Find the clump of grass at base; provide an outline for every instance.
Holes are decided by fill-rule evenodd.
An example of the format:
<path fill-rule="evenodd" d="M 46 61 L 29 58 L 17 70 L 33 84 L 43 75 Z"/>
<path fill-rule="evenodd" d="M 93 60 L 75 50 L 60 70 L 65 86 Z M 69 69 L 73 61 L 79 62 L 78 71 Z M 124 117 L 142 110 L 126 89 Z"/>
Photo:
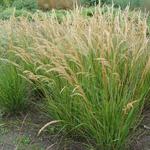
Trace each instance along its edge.
<path fill-rule="evenodd" d="M 91 18 L 86 18 L 81 15 L 81 10 L 76 10 L 70 14 L 66 15 L 61 23 L 57 20 L 52 18 L 50 19 L 44 18 L 41 22 L 37 17 L 34 21 L 34 26 L 26 21 L 28 20 L 20 20 L 20 22 L 13 22 L 13 25 L 17 27 L 14 33 L 18 38 L 14 40 L 18 45 L 12 48 L 22 60 L 25 63 L 34 66 L 34 71 L 26 68 L 24 71 L 25 76 L 36 83 L 37 82 L 40 87 L 44 91 L 47 102 L 46 108 L 49 115 L 54 120 L 59 120 L 57 123 L 61 130 L 71 137 L 78 136 L 82 137 L 93 145 L 95 149 L 112 150 L 116 150 L 125 149 L 133 130 L 136 126 L 146 97 L 149 91 L 150 86 L 148 82 L 150 78 L 150 53 L 148 48 L 149 42 L 147 35 L 147 29 L 146 18 L 139 13 L 141 12 L 134 12 L 130 13 L 128 10 L 122 11 L 119 10 L 114 12 L 113 8 L 106 8 L 107 10 L 105 14 L 99 9 L 95 12 Z M 21 38 L 20 39 L 22 32 L 24 35 L 24 39 L 31 38 L 32 43 L 23 49 L 23 44 Z M 26 25 L 22 29 L 22 24 Z M 30 46 L 30 50 L 26 48 Z"/>
<path fill-rule="evenodd" d="M 27 107 L 28 101 L 27 97 L 29 96 L 27 94 L 30 92 L 27 92 L 27 82 L 19 75 L 19 71 L 12 65 L 5 62 L 4 64 L 1 60 L 0 71 L 0 111 L 3 113 L 12 114 L 16 114 L 25 111 L 25 110 Z"/>

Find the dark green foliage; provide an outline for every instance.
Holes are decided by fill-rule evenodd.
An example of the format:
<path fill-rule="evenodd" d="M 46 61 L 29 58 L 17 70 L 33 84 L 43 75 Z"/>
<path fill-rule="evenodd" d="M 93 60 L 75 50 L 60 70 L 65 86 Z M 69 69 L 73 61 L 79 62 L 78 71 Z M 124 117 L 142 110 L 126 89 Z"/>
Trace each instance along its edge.
<path fill-rule="evenodd" d="M 0 0 L 0 5 L 6 7 L 11 6 L 11 4 L 12 4 L 14 0 Z"/>
<path fill-rule="evenodd" d="M 30 11 L 34 11 L 38 8 L 37 1 L 38 0 L 15 0 L 13 4 L 13 8 L 14 6 L 15 8 L 20 10 L 21 9 L 29 10 Z"/>
<path fill-rule="evenodd" d="M 84 4 L 93 5 L 100 3 L 99 2 L 102 4 L 112 4 L 112 3 L 117 7 L 125 8 L 126 6 L 130 5 L 132 7 L 136 7 L 141 5 L 142 1 L 143 0 L 82 0 L 83 5 Z"/>
<path fill-rule="evenodd" d="M 98 4 L 99 0 L 81 0 L 83 4 L 92 5 Z"/>
<path fill-rule="evenodd" d="M 0 6 L 5 8 L 10 7 L 17 7 L 15 8 L 20 10 L 21 9 L 30 10 L 28 11 L 33 11 L 37 9 L 37 0 L 0 0 Z"/>

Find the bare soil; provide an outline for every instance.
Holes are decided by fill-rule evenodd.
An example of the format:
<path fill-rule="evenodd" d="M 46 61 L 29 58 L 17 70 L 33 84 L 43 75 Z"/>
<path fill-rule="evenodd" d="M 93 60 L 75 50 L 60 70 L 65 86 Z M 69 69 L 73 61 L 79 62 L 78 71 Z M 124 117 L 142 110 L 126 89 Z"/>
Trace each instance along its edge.
<path fill-rule="evenodd" d="M 45 117 L 44 115 L 37 112 L 32 112 L 18 116 L 8 117 L 3 118 L 0 122 L 0 150 L 85 150 L 85 148 L 79 143 L 71 142 L 66 141 L 66 139 L 58 138 L 56 135 L 52 134 L 51 135 L 49 131 L 46 131 L 39 136 L 37 136 L 37 134 L 40 128 L 45 124 L 50 121 L 49 118 Z M 130 147 L 130 150 L 150 150 L 150 110 L 147 109 L 143 114 L 144 118 L 140 125 L 139 126 L 135 134 L 135 137 Z"/>
<path fill-rule="evenodd" d="M 150 109 L 145 109 L 143 113 L 143 119 L 137 130 L 137 133 L 135 133 L 135 137 L 131 146 L 131 150 L 150 150 Z"/>
<path fill-rule="evenodd" d="M 49 130 L 45 130 L 40 136 L 37 135 L 40 128 L 50 121 L 50 119 L 44 115 L 39 113 L 40 112 L 28 112 L 30 113 L 20 115 L 18 116 L 4 117 L 0 122 L 0 150 L 85 150 L 81 144 L 77 142 L 71 142 L 71 140 L 67 141 L 66 139 L 61 138 L 54 134 L 54 132 Z"/>

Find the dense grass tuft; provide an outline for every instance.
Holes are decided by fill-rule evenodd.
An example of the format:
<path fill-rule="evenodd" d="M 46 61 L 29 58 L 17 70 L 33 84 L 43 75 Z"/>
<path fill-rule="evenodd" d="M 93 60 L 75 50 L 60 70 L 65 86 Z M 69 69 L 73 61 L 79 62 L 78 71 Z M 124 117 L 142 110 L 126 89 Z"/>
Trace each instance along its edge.
<path fill-rule="evenodd" d="M 27 84 L 26 80 L 22 78 L 19 74 L 19 72 L 13 65 L 5 63 L 1 63 L 3 62 L 1 60 L 0 71 L 0 111 L 3 113 L 12 114 L 22 112 L 27 108 L 28 101 L 27 97 L 29 93 L 28 91 L 27 93 Z"/>

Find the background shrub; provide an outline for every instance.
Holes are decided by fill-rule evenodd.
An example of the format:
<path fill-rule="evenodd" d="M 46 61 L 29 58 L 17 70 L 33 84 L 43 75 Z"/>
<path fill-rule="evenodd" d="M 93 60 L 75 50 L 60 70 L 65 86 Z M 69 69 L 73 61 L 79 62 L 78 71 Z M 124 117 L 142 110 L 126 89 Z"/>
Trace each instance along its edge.
<path fill-rule="evenodd" d="M 5 7 L 11 6 L 14 0 L 1 0 L 0 2 L 0 6 L 1 5 Z"/>
<path fill-rule="evenodd" d="M 113 4 L 117 7 L 125 8 L 128 4 L 129 5 L 134 8 L 135 7 L 137 7 L 141 5 L 143 1 L 141 0 L 101 0 L 101 2 L 100 0 L 101 4 L 110 4 L 115 3 Z M 94 5 L 99 3 L 99 0 L 82 0 L 82 2 L 83 4 Z"/>
<path fill-rule="evenodd" d="M 81 0 L 82 4 L 93 5 L 98 4 L 99 0 Z"/>
<path fill-rule="evenodd" d="M 11 7 L 9 8 L 8 8 L 4 10 L 1 12 L 0 13 L 0 19 L 5 20 L 10 19 L 13 15 L 13 17 L 17 17 L 21 16 L 28 17 L 30 16 L 30 14 L 27 10 L 21 9 L 23 10 L 16 10 L 15 8 Z"/>
<path fill-rule="evenodd" d="M 37 1 L 38 0 L 15 0 L 12 5 L 14 8 L 15 6 L 15 8 L 20 10 L 21 9 L 29 10 L 30 11 L 34 11 L 38 8 Z"/>

